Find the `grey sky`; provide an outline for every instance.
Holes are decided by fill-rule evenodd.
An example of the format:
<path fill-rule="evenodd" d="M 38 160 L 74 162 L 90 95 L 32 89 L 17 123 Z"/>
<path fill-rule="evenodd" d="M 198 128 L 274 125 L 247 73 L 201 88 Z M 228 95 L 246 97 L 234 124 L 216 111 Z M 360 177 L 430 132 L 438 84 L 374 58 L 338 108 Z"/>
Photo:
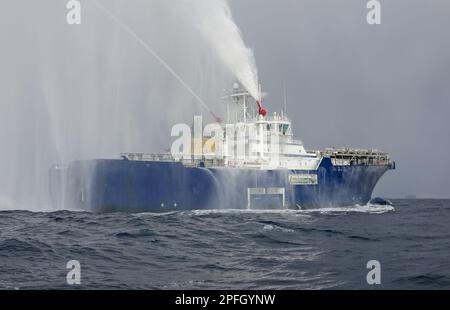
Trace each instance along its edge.
<path fill-rule="evenodd" d="M 372 147 L 389 152 L 397 162 L 397 170 L 388 172 L 376 187 L 376 194 L 389 197 L 401 197 L 410 193 L 428 197 L 450 197 L 447 181 L 450 170 L 447 160 L 450 149 L 448 116 L 450 111 L 450 39 L 448 23 L 450 19 L 450 2 L 446 0 L 382 0 L 382 25 L 370 27 L 366 22 L 366 0 L 231 0 L 233 14 L 247 45 L 254 49 L 260 79 L 265 90 L 269 92 L 265 105 L 270 110 L 279 110 L 282 104 L 282 85 L 286 82 L 288 94 L 288 112 L 293 121 L 295 134 L 311 149 L 335 146 Z M 128 151 L 146 151 L 159 152 L 171 145 L 170 128 L 176 122 L 191 122 L 193 115 L 204 111 L 168 72 L 132 38 L 88 1 L 83 1 L 82 25 L 70 26 L 65 23 L 66 0 L 3 0 L 0 15 L 0 171 L 0 205 L 8 204 L 8 199 L 18 198 L 22 204 L 45 204 L 47 172 L 49 165 L 82 158 L 101 157 Z M 101 2 L 112 10 L 179 73 L 218 114 L 224 109 L 219 100 L 221 91 L 232 79 L 191 25 L 196 19 L 171 9 L 174 0 L 110 0 Z"/>
<path fill-rule="evenodd" d="M 397 162 L 397 170 L 388 172 L 381 180 L 376 189 L 376 194 L 397 197 L 410 193 L 428 197 L 450 197 L 448 182 L 450 166 L 447 162 L 450 146 L 450 127 L 448 119 L 450 112 L 450 2 L 445 0 L 382 0 L 382 25 L 369 26 L 366 21 L 366 0 L 235 0 L 231 2 L 235 19 L 242 31 L 247 44 L 254 48 L 261 79 L 265 88 L 270 94 L 266 106 L 277 105 L 282 101 L 282 82 L 286 81 L 289 100 L 288 112 L 295 125 L 295 132 L 311 149 L 332 146 L 373 147 L 389 152 Z"/>

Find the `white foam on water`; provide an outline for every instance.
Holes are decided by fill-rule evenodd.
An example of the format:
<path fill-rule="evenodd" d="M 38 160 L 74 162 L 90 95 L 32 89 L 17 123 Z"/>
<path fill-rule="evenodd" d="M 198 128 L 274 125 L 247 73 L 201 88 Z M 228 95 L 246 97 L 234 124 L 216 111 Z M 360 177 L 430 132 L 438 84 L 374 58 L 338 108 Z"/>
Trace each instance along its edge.
<path fill-rule="evenodd" d="M 263 228 L 264 231 L 271 231 L 287 233 L 294 233 L 295 231 L 296 230 L 280 227 L 281 226 L 266 224 L 268 225 L 264 225 Z"/>
<path fill-rule="evenodd" d="M 292 215 L 307 215 L 317 213 L 323 214 L 342 213 L 359 213 L 378 214 L 382 214 L 388 212 L 394 212 L 395 210 L 394 206 L 388 205 L 378 205 L 369 203 L 365 205 L 357 205 L 341 207 L 327 207 L 311 209 L 299 210 L 295 210 L 287 209 L 289 210 L 271 209 L 260 210 L 252 209 L 253 210 L 245 209 L 215 209 L 197 210 L 181 211 L 180 214 L 192 216 L 199 216 L 219 214 L 231 214 L 229 215 L 238 214 L 269 214 Z"/>
<path fill-rule="evenodd" d="M 182 211 L 181 213 L 183 214 L 195 216 L 211 215 L 216 214 L 231 214 L 229 215 L 236 214 L 296 214 L 300 212 L 301 211 L 295 210 L 274 210 L 276 209 L 270 210 L 271 209 L 265 210 L 261 210 L 251 209 L 253 210 L 245 209 L 207 209 L 203 210 L 198 210 Z"/>
<path fill-rule="evenodd" d="M 181 211 L 171 211 L 167 212 L 144 212 L 132 214 L 133 216 L 142 217 L 148 217 L 146 216 L 153 217 L 158 217 L 171 215 L 179 213 Z"/>
<path fill-rule="evenodd" d="M 379 214 L 396 211 L 394 207 L 390 205 L 378 205 L 369 203 L 365 205 L 359 205 L 340 207 L 328 207 L 312 209 L 303 210 L 300 212 L 309 213 L 324 213 L 322 214 L 331 213 L 350 213 L 354 212 L 359 213 L 368 213 Z"/>

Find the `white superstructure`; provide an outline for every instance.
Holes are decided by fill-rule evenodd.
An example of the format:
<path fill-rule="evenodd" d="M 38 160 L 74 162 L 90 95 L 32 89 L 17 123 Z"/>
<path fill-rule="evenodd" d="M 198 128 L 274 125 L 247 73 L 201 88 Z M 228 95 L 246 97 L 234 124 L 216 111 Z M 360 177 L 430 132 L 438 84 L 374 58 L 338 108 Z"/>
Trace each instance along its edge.
<path fill-rule="evenodd" d="M 202 127 L 201 116 L 194 117 L 194 125 L 188 138 L 187 144 L 189 151 L 180 153 L 176 156 L 168 154 L 125 153 L 121 156 L 130 160 L 155 161 L 181 161 L 184 165 L 196 167 L 198 166 L 220 168 L 225 167 L 248 169 L 272 170 L 279 169 L 313 171 L 317 170 L 323 158 L 330 158 L 333 165 L 339 167 L 358 165 L 390 165 L 389 154 L 370 149 L 366 150 L 356 149 L 326 149 L 322 151 L 307 151 L 300 140 L 294 140 L 291 122 L 284 112 L 268 115 L 259 102 L 255 101 L 249 93 L 235 84 L 232 91 L 226 94 L 223 98 L 225 102 L 227 117 L 225 123 L 215 123 Z M 260 97 L 264 97 L 263 92 Z"/>
<path fill-rule="evenodd" d="M 277 114 L 276 112 L 269 116 L 265 112 L 261 114 L 261 108 L 250 95 L 249 93 L 239 88 L 239 84 L 235 84 L 232 91 L 224 97 L 227 107 L 227 120 L 225 125 L 222 125 L 223 133 L 223 140 L 218 142 L 222 145 L 223 149 L 218 148 L 215 154 L 204 155 L 211 158 L 220 153 L 223 157 L 225 166 L 272 169 L 313 170 L 317 168 L 320 162 L 321 157 L 318 152 L 307 152 L 304 147 L 301 141 L 294 139 L 291 122 L 284 112 Z"/>

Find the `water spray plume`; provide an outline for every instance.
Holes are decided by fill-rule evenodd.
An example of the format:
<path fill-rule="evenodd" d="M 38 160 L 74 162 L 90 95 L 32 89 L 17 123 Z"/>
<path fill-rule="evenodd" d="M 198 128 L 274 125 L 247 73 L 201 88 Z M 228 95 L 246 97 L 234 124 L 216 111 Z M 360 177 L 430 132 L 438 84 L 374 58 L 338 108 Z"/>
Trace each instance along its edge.
<path fill-rule="evenodd" d="M 83 11 L 86 16 L 78 26 L 60 25 L 62 9 L 49 3 L 53 0 L 43 0 L 46 4 L 30 1 L 28 10 L 23 11 L 22 1 L 11 1 L 1 18 L 4 23 L 14 25 L 14 33 L 7 27 L 0 28 L 1 36 L 13 38 L 2 49 L 0 83 L 0 156 L 0 209 L 13 208 L 41 210 L 50 208 L 48 169 L 56 164 L 64 165 L 76 160 L 95 158 L 114 158 L 122 152 L 158 152 L 167 146 L 169 129 L 173 123 L 190 119 L 195 108 L 192 104 L 194 100 L 214 117 L 214 121 L 222 121 L 211 109 L 219 106 L 220 92 L 227 83 L 236 79 L 255 99 L 259 99 L 257 72 L 252 50 L 246 47 L 239 30 L 232 18 L 228 2 L 224 0 L 207 0 L 169 1 L 165 0 L 141 1 L 118 0 L 114 1 L 86 1 Z M 125 23 L 120 20 L 116 12 L 124 16 Z M 138 44 L 129 44 L 132 38 Z M 193 99 L 186 95 L 186 89 Z"/>
<path fill-rule="evenodd" d="M 140 45 L 144 47 L 146 51 L 150 53 L 161 65 L 165 67 L 170 74 L 200 103 L 209 113 L 217 122 L 221 119 L 215 115 L 208 106 L 192 88 L 191 86 L 187 84 L 175 70 L 152 48 L 142 39 L 127 25 L 123 22 L 114 14 L 108 9 L 102 5 L 96 0 L 92 2 L 102 11 L 107 15 L 125 31 L 135 39 Z"/>
<path fill-rule="evenodd" d="M 198 0 L 192 1 L 185 5 L 191 7 L 189 8 L 198 11 L 198 13 L 186 18 L 195 18 L 191 23 L 196 25 L 202 35 L 209 43 L 219 58 L 230 71 L 239 81 L 255 100 L 261 101 L 261 95 L 259 89 L 258 75 L 253 51 L 245 45 L 242 35 L 232 16 L 228 1 L 224 0 Z M 188 11 L 189 7 L 184 7 L 184 12 Z"/>
<path fill-rule="evenodd" d="M 255 61 L 253 51 L 246 46 L 243 40 L 242 35 L 238 27 L 234 22 L 228 2 L 225 0 L 194 0 L 188 4 L 182 3 L 175 3 L 173 7 L 177 7 L 182 11 L 185 18 L 195 18 L 190 23 L 196 26 L 200 33 L 209 44 L 220 60 L 239 81 L 255 100 L 260 101 L 261 97 L 258 81 L 257 70 Z M 142 39 L 128 26 L 110 11 L 96 0 L 93 3 L 118 24 L 121 28 L 132 36 L 172 74 L 196 99 L 213 117 L 216 121 L 220 122 L 220 118 L 216 116 L 207 105 L 196 93 L 162 57 Z M 190 10 L 197 14 L 185 14 Z"/>

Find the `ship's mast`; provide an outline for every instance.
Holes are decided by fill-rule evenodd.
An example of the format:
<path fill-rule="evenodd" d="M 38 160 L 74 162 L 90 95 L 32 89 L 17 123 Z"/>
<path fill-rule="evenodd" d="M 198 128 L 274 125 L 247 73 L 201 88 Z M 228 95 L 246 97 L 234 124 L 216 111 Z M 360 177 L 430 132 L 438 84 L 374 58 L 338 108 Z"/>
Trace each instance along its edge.
<path fill-rule="evenodd" d="M 284 117 L 287 113 L 287 101 L 286 88 L 286 84 L 287 83 L 283 82 L 283 100 L 284 106 L 283 113 L 282 117 L 284 118 Z"/>
<path fill-rule="evenodd" d="M 223 99 L 225 99 L 227 106 L 227 123 L 233 123 L 246 122 L 258 119 L 259 116 L 265 117 L 267 113 L 265 109 L 262 106 L 259 100 L 253 99 L 249 92 L 241 88 L 238 83 L 233 83 L 233 89 L 230 93 L 226 93 Z M 261 86 L 259 86 L 260 91 L 260 99 L 266 95 L 261 92 Z"/>

